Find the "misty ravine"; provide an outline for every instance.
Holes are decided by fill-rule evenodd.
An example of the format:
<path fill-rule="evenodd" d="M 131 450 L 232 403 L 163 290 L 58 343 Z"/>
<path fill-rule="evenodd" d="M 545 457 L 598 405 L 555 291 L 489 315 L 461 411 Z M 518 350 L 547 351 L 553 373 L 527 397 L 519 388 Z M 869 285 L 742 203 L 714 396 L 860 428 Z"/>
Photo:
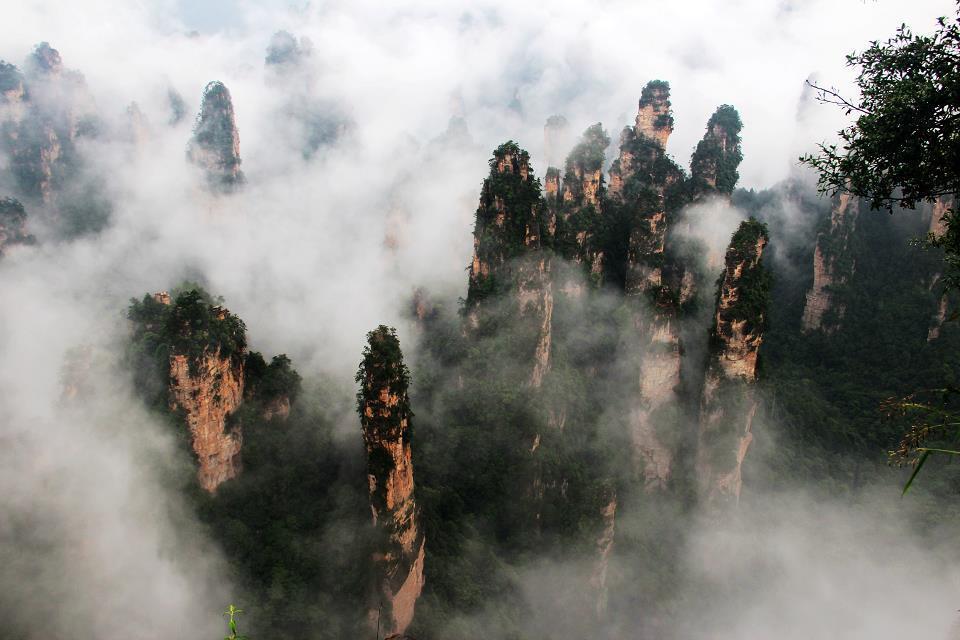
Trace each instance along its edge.
<path fill-rule="evenodd" d="M 924 34 L 960 11 L 952 0 L 910 3 L 747 2 L 725 7 L 704 2 L 523 5 L 502 0 L 463 2 L 185 3 L 41 0 L 0 10 L 0 539 L 0 637 L 11 640 L 334 639 L 420 640 L 573 638 L 699 640 L 960 638 L 960 466 L 950 457 L 931 458 L 904 497 L 913 468 L 890 465 L 888 455 L 913 427 L 909 417 L 885 410 L 891 398 L 960 385 L 960 334 L 949 252 L 920 240 L 949 236 L 955 194 L 879 212 L 866 197 L 818 192 L 818 173 L 796 159 L 832 142 L 854 115 L 818 103 L 811 84 L 839 84 L 838 93 L 855 95 L 845 55 L 908 24 Z"/>

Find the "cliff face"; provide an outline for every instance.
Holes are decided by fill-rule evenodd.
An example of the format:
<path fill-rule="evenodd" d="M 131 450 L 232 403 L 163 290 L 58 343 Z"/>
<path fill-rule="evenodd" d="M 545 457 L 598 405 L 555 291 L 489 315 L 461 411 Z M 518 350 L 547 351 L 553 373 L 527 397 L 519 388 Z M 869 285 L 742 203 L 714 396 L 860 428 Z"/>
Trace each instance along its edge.
<path fill-rule="evenodd" d="M 416 604 L 424 583 L 423 572 L 425 539 L 419 525 L 419 510 L 414 497 L 414 480 L 409 435 L 411 414 L 407 392 L 409 378 L 395 332 L 382 326 L 368 335 L 368 344 L 357 377 L 360 387 L 357 398 L 363 437 L 367 452 L 368 484 L 373 524 L 381 535 L 379 548 L 374 557 L 377 578 L 376 597 L 370 612 L 372 624 L 377 624 L 378 609 L 381 617 L 379 626 L 388 634 L 403 634 L 413 619 Z"/>
<path fill-rule="evenodd" d="M 242 467 L 241 461 L 242 431 L 239 425 L 227 427 L 228 418 L 239 408 L 243 398 L 245 375 L 240 357 L 221 357 L 219 351 L 212 351 L 195 358 L 185 355 L 171 355 L 170 360 L 170 408 L 175 411 L 182 410 L 191 435 L 192 448 L 198 460 L 197 478 L 202 488 L 213 494 L 222 483 L 239 475 Z"/>
<path fill-rule="evenodd" d="M 553 291 L 550 256 L 542 247 L 544 233 L 548 231 L 547 216 L 541 204 L 540 186 L 529 168 L 529 155 L 512 141 L 498 147 L 490 163 L 490 175 L 484 182 L 476 217 L 473 255 L 470 267 L 467 300 L 468 320 L 473 329 L 478 329 L 487 313 L 501 314 L 514 313 L 535 327 L 536 339 L 529 346 L 532 369 L 528 384 L 538 388 L 550 366 L 552 334 Z"/>
<path fill-rule="evenodd" d="M 629 295 L 636 295 L 660 287 L 663 282 L 664 253 L 667 231 L 666 191 L 683 179 L 682 171 L 666 154 L 665 148 L 673 127 L 668 83 L 661 81 L 652 81 L 643 89 L 635 127 L 625 129 L 621 136 L 620 153 L 610 170 L 611 180 L 611 195 L 631 212 L 633 221 L 630 230 L 626 271 L 625 291 Z"/>
<path fill-rule="evenodd" d="M 697 470 L 702 498 L 709 503 L 738 500 L 741 488 L 741 467 L 752 439 L 752 422 L 757 406 L 753 393 L 753 384 L 756 380 L 757 353 L 762 342 L 770 279 L 762 264 L 762 255 L 767 242 L 766 226 L 752 219 L 743 223 L 734 235 L 726 254 L 725 269 L 720 284 L 710 346 L 710 355 L 701 402 Z"/>
<path fill-rule="evenodd" d="M 0 257 L 2 257 L 6 249 L 12 246 L 32 243 L 34 238 L 26 232 L 27 215 L 23 206 L 18 200 L 11 198 L 0 198 Z"/>
<path fill-rule="evenodd" d="M 635 123 L 635 130 L 638 134 L 655 141 L 662 149 L 666 149 L 668 139 L 673 130 L 673 120 L 671 108 L 669 83 L 661 81 L 654 81 L 647 84 L 643 90 L 639 102 L 639 110 Z"/>
<path fill-rule="evenodd" d="M 669 97 L 669 84 L 654 80 L 643 89 L 635 127 L 625 129 L 621 136 L 620 155 L 611 168 L 611 198 L 630 222 L 626 257 L 624 291 L 627 296 L 635 299 L 633 317 L 636 334 L 636 352 L 638 359 L 637 391 L 629 415 L 635 459 L 647 490 L 665 488 L 673 466 L 673 451 L 666 445 L 663 430 L 673 427 L 669 408 L 678 401 L 675 391 L 680 382 L 681 347 L 677 325 L 677 310 L 663 277 L 667 231 L 667 192 L 683 179 L 683 172 L 666 154 L 665 148 L 673 125 Z M 651 310 L 641 301 L 652 301 Z"/>
<path fill-rule="evenodd" d="M 602 172 L 605 150 L 611 141 L 599 122 L 586 130 L 578 144 L 574 147 L 566 160 L 559 201 L 553 202 L 552 212 L 556 220 L 554 245 L 561 256 L 576 263 L 585 265 L 593 284 L 599 284 L 603 271 L 603 251 L 598 245 L 597 231 L 603 212 L 603 203 L 605 199 L 605 186 Z M 577 294 L 583 292 L 569 288 L 565 283 L 564 289 Z"/>
<path fill-rule="evenodd" d="M 235 116 L 230 92 L 222 83 L 215 81 L 209 83 L 204 89 L 201 109 L 194 131 L 194 136 L 188 148 L 188 156 L 191 162 L 204 170 L 208 184 L 212 189 L 220 191 L 230 191 L 243 183 L 245 178 L 240 168 L 239 134 L 235 122 Z"/>
<path fill-rule="evenodd" d="M 221 356 L 221 349 L 208 347 L 197 353 L 184 353 L 182 348 L 174 347 L 169 358 L 169 409 L 182 413 L 190 433 L 192 450 L 198 461 L 197 477 L 201 488 L 213 494 L 222 483 L 239 475 L 242 467 L 241 462 L 242 431 L 240 425 L 228 426 L 228 419 L 239 409 L 244 397 L 245 377 L 243 350 Z M 168 307 L 172 305 L 170 295 L 164 291 L 153 295 L 154 302 Z M 230 313 L 219 306 L 215 311 L 218 322 L 228 320 Z"/>
<path fill-rule="evenodd" d="M 729 195 L 733 190 L 739 177 L 737 169 L 742 159 L 739 135 L 742 128 L 742 123 L 736 110 L 731 105 L 723 105 L 717 109 L 708 122 L 706 134 L 697 147 L 691 159 L 691 179 L 695 193 L 702 196 L 714 192 Z"/>
<path fill-rule="evenodd" d="M 859 200 L 845 192 L 835 199 L 832 210 L 829 229 L 818 234 L 813 263 L 814 277 L 812 288 L 807 294 L 802 319 L 802 330 L 806 332 L 821 330 L 829 333 L 835 330 L 844 314 L 844 307 L 836 302 L 833 289 L 844 284 L 853 274 L 855 265 L 848 256 L 850 238 L 855 229 L 859 210 Z M 835 319 L 833 322 L 825 322 L 825 313 L 832 311 Z"/>

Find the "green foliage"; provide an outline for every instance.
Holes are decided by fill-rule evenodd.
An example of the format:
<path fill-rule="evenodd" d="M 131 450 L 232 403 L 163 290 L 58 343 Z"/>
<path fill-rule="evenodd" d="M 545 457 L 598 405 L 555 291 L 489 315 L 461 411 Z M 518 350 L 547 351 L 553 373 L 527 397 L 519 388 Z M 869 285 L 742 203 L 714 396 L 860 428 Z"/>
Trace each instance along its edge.
<path fill-rule="evenodd" d="M 960 54 L 960 19 L 955 19 L 939 18 L 937 31 L 929 36 L 916 35 L 904 25 L 897 30 L 896 35 L 884 42 L 874 41 L 864 52 L 847 55 L 847 65 L 859 69 L 857 80 L 860 96 L 859 102 L 850 102 L 830 90 L 820 89 L 820 100 L 838 105 L 849 115 L 856 114 L 856 122 L 840 131 L 841 145 L 820 145 L 820 155 L 806 155 L 801 160 L 819 171 L 821 190 L 828 192 L 848 191 L 871 200 L 875 209 L 899 202 L 909 208 L 921 201 L 941 195 L 956 194 L 960 185 L 960 105 L 955 98 L 960 92 L 960 69 L 956 63 Z"/>
<path fill-rule="evenodd" d="M 691 159 L 691 169 L 693 177 L 693 187 L 701 192 L 709 190 L 709 186 L 706 182 L 706 176 L 715 176 L 715 189 L 722 193 L 732 193 L 739 178 L 738 167 L 743 158 L 741 147 L 740 132 L 743 126 L 738 113 L 735 108 L 729 105 L 721 105 L 710 118 L 707 124 L 707 133 L 699 143 Z"/>
<path fill-rule="evenodd" d="M 921 201 L 952 196 L 953 208 L 943 217 L 947 232 L 940 238 L 928 237 L 927 246 L 943 250 L 947 272 L 942 280 L 950 290 L 960 287 L 960 219 L 956 212 L 956 197 L 960 190 L 960 103 L 955 99 L 960 92 L 960 8 L 956 18 L 941 17 L 935 32 L 928 36 L 914 34 L 906 25 L 901 26 L 893 37 L 883 42 L 873 40 L 864 51 L 847 55 L 847 65 L 858 69 L 859 100 L 850 101 L 833 90 L 816 87 L 820 101 L 839 106 L 848 115 L 856 115 L 855 122 L 840 131 L 841 145 L 820 145 L 819 154 L 803 156 L 800 160 L 819 171 L 819 190 L 829 193 L 848 192 L 869 200 L 873 208 L 887 208 L 892 212 L 895 203 L 912 209 Z"/>
<path fill-rule="evenodd" d="M 512 289 L 515 285 L 513 272 L 508 264 L 528 250 L 525 241 L 528 229 L 539 238 L 544 238 L 541 191 L 540 181 L 533 176 L 533 171 L 529 164 L 529 154 L 511 140 L 497 147 L 489 163 L 491 172 L 484 182 L 476 215 L 475 233 L 476 251 L 479 260 L 490 267 L 489 275 L 472 273 L 466 301 L 468 306 L 474 306 L 479 301 L 496 293 Z M 498 165 L 503 162 L 507 163 L 503 171 L 498 171 Z"/>
<path fill-rule="evenodd" d="M 243 611 L 237 608 L 231 603 L 228 608 L 224 613 L 224 615 L 228 616 L 228 627 L 230 634 L 223 639 L 225 640 L 246 640 L 246 637 L 239 634 L 237 627 L 236 619 Z"/>
<path fill-rule="evenodd" d="M 660 80 L 654 80 L 647 83 L 641 93 L 641 97 L 639 101 L 639 107 L 641 108 L 656 101 L 664 100 L 668 111 L 659 115 L 654 123 L 655 128 L 673 128 L 674 120 L 669 111 L 671 104 L 669 100 L 670 86 L 668 82 Z"/>
<path fill-rule="evenodd" d="M 243 402 L 236 419 L 243 427 L 243 473 L 220 486 L 215 497 L 198 490 L 192 494 L 192 502 L 210 537 L 230 560 L 231 578 L 239 596 L 247 603 L 244 628 L 253 638 L 297 639 L 307 637 L 334 640 L 345 637 L 357 637 L 362 633 L 373 542 L 367 500 L 365 461 L 357 438 L 344 439 L 336 434 L 332 408 L 340 405 L 339 391 L 331 392 L 332 380 L 316 380 L 309 383 L 286 420 L 265 421 L 257 403 Z"/>
<path fill-rule="evenodd" d="M 368 333 L 362 360 L 355 378 L 360 385 L 356 398 L 356 405 L 361 424 L 364 429 L 376 428 L 382 431 L 392 432 L 400 427 L 401 420 L 412 416 L 408 395 L 410 376 L 409 371 L 403 361 L 403 354 L 394 328 L 381 325 L 378 328 Z M 395 405 L 390 405 L 379 396 L 382 389 L 387 389 L 391 395 L 395 395 L 399 402 Z M 367 415 L 368 408 L 373 416 Z"/>
<path fill-rule="evenodd" d="M 286 354 L 280 354 L 273 357 L 269 365 L 265 361 L 263 357 L 259 352 L 252 351 L 247 354 L 245 361 L 245 372 L 246 376 L 245 393 L 249 396 L 265 402 L 284 397 L 293 402 L 301 391 L 302 380 L 300 375 L 293 369 L 291 361 Z"/>

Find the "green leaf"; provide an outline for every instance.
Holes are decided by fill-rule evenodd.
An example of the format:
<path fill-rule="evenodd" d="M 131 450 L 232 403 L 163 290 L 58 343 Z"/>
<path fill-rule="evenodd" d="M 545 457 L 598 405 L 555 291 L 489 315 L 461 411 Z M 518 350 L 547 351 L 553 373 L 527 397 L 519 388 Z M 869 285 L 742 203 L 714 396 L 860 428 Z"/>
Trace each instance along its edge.
<path fill-rule="evenodd" d="M 910 477 L 904 487 L 902 492 L 902 496 L 906 495 L 922 467 L 930 455 L 931 451 L 925 450 L 921 455 Z"/>

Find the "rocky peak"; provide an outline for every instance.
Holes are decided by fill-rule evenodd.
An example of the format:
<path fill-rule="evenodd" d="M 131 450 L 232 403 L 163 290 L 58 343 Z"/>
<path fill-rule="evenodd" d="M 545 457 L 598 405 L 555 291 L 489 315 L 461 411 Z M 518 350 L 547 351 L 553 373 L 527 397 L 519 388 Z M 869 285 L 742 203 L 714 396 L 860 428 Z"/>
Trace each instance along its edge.
<path fill-rule="evenodd" d="M 496 149 L 490 163 L 490 173 L 483 185 L 475 222 L 473 258 L 471 262 L 467 303 L 473 305 L 490 294 L 516 288 L 515 274 L 509 262 L 532 250 L 538 249 L 543 235 L 541 226 L 544 222 L 540 206 L 540 182 L 530 177 L 529 154 L 511 140 Z"/>
<path fill-rule="evenodd" d="M 271 38 L 266 51 L 265 63 L 269 66 L 286 66 L 298 64 L 304 56 L 309 55 L 309 41 L 304 39 L 298 42 L 294 35 L 284 30 L 275 33 Z"/>
<path fill-rule="evenodd" d="M 639 103 L 639 111 L 636 117 L 635 130 L 637 134 L 655 141 L 660 147 L 665 149 L 669 137 L 673 130 L 673 120 L 671 108 L 669 83 L 661 80 L 655 80 L 648 83 L 643 89 Z"/>
<path fill-rule="evenodd" d="M 603 129 L 601 124 L 597 123 L 587 129 L 578 143 L 567 157 L 563 185 L 563 201 L 578 206 L 592 206 L 599 209 L 603 186 L 602 167 L 605 157 L 605 151 L 610 142 L 610 138 Z"/>
<path fill-rule="evenodd" d="M 235 416 L 245 396 L 246 372 L 246 334 L 243 322 L 215 303 L 205 291 L 194 288 L 172 297 L 168 292 L 159 292 L 132 303 L 127 314 L 132 323 L 133 353 L 144 354 L 143 369 L 137 369 L 137 386 L 144 389 L 155 389 L 156 397 L 150 398 L 151 403 L 164 403 L 171 412 L 182 420 L 188 431 L 191 449 L 197 460 L 197 477 L 200 487 L 212 495 L 222 483 L 237 476 L 241 470 L 242 429 Z M 158 376 L 166 384 L 156 389 Z"/>
<path fill-rule="evenodd" d="M 710 355 L 701 404 L 697 469 L 702 496 L 709 503 L 737 501 L 740 494 L 742 464 L 752 439 L 752 422 L 757 406 L 752 388 L 757 376 L 757 354 L 763 339 L 770 283 L 770 277 L 762 263 L 763 252 L 768 240 L 766 226 L 752 218 L 741 224 L 731 241 L 725 256 L 725 268 L 720 280 L 710 344 Z"/>
<path fill-rule="evenodd" d="M 30 71 L 34 73 L 55 75 L 63 72 L 63 65 L 60 53 L 46 42 L 42 42 L 37 45 L 28 59 L 28 66 Z"/>
<path fill-rule="evenodd" d="M 736 108 L 729 105 L 721 105 L 708 120 L 705 136 L 699 143 L 691 159 L 691 176 L 695 195 L 702 195 L 712 192 L 716 192 L 727 195 L 731 194 L 739 178 L 738 167 L 742 159 L 740 132 L 743 126 Z"/>
<path fill-rule="evenodd" d="M 414 481 L 410 439 L 411 413 L 408 395 L 409 375 L 395 330 L 382 325 L 367 335 L 368 342 L 356 378 L 360 386 L 357 396 L 357 405 L 367 457 L 368 490 L 373 524 L 382 533 L 380 546 L 373 556 L 377 585 L 370 611 L 371 622 L 386 630 L 386 634 L 403 634 L 413 620 L 415 605 L 423 586 L 424 538 L 419 521 L 419 509 L 414 496 Z"/>
<path fill-rule="evenodd" d="M 204 89 L 201 108 L 194 130 L 193 138 L 188 149 L 188 156 L 191 161 L 205 171 L 208 184 L 216 191 L 231 191 L 246 180 L 240 168 L 239 134 L 235 122 L 235 115 L 230 92 L 222 82 L 212 81 Z"/>

